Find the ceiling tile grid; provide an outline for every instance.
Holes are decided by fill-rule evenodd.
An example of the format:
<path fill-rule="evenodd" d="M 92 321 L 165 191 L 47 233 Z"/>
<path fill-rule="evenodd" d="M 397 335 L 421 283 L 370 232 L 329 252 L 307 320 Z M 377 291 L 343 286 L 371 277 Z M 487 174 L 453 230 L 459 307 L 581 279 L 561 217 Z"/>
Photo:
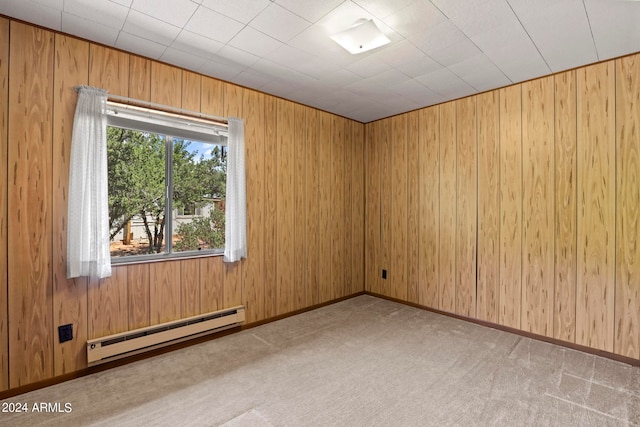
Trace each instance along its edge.
<path fill-rule="evenodd" d="M 640 0 L 227 0 L 0 0 L 0 14 L 138 54 L 364 122 L 370 121 L 595 62 L 640 51 Z M 392 42 L 369 52 L 351 55 L 333 41 L 331 35 L 349 28 L 364 19 L 371 19 Z"/>

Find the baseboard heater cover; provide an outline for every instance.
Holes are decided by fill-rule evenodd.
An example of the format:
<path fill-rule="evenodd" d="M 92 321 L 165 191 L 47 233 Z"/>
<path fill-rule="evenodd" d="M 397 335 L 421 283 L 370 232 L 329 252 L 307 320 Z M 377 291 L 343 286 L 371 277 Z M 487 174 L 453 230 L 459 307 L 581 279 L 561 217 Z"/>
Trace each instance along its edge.
<path fill-rule="evenodd" d="M 179 342 L 231 328 L 241 325 L 245 320 L 245 313 L 243 305 L 231 308 L 143 328 L 87 341 L 87 355 L 89 366 L 107 362 Z"/>

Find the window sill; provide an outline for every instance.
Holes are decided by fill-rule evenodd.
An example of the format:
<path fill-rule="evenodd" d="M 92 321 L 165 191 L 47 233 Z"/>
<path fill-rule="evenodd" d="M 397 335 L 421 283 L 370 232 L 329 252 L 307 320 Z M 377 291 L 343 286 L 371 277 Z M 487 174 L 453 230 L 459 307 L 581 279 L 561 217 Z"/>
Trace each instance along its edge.
<path fill-rule="evenodd" d="M 175 253 L 170 254 L 148 255 L 138 255 L 136 256 L 112 258 L 111 263 L 112 267 L 117 267 L 127 265 L 143 264 L 160 262 L 182 260 L 202 258 L 224 256 L 224 249 L 213 249 L 215 250 L 199 251 L 191 251 L 177 254 Z"/>

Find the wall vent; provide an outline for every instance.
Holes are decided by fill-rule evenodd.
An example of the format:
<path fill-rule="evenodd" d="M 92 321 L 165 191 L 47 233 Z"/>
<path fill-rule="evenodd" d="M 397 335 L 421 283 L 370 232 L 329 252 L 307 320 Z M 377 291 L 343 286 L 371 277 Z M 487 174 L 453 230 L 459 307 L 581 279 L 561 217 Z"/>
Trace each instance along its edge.
<path fill-rule="evenodd" d="M 87 355 L 89 366 L 94 365 L 148 351 L 152 349 L 184 341 L 241 325 L 245 319 L 244 306 L 239 306 L 232 308 L 218 311 L 134 330 L 87 341 Z"/>

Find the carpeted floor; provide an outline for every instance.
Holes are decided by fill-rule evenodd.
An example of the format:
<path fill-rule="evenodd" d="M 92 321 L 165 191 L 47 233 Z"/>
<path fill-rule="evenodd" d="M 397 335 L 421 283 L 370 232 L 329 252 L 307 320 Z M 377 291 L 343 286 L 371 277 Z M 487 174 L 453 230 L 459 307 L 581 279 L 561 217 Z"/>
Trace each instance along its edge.
<path fill-rule="evenodd" d="M 113 426 L 454 426 L 546 426 L 640 426 L 640 368 L 461 321 L 369 296 L 360 296 L 336 304 L 160 356 L 25 394 L 0 402 L 0 409 L 5 409 L 5 402 L 28 404 L 29 413 L 0 413 L 0 426 L 65 426 L 88 425 Z M 33 413 L 32 406 L 41 402 L 71 406 L 69 413 Z"/>

